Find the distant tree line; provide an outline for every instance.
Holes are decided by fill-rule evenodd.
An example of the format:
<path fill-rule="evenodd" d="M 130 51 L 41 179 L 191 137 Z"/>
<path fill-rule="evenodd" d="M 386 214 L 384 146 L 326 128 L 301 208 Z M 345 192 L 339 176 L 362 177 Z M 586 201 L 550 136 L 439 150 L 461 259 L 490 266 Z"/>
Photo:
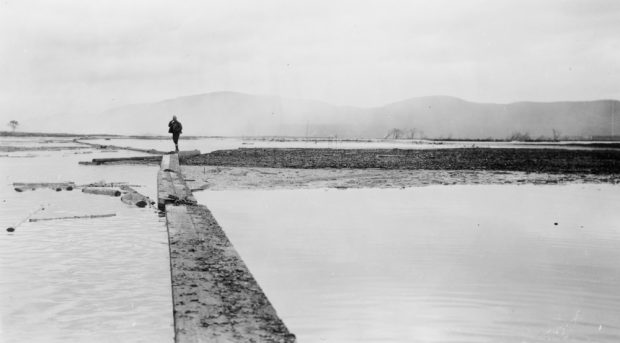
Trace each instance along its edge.
<path fill-rule="evenodd" d="M 11 127 L 12 131 L 14 132 L 19 125 L 19 122 L 16 120 L 11 120 L 7 125 Z"/>
<path fill-rule="evenodd" d="M 424 138 L 424 134 L 422 130 L 419 130 L 415 128 L 407 129 L 402 129 L 394 128 L 389 130 L 387 134 L 385 135 L 384 139 L 415 139 L 417 134 L 419 139 L 420 138 Z"/>
<path fill-rule="evenodd" d="M 510 141 L 559 141 L 567 137 L 563 137 L 560 131 L 553 128 L 550 136 L 540 136 L 537 138 L 532 138 L 529 132 L 515 132 L 503 139 L 501 138 L 494 138 L 490 137 L 480 140 L 499 141 L 503 141 L 501 140 Z M 384 139 L 426 139 L 423 131 L 416 128 L 407 129 L 391 128 L 384 137 Z M 445 140 L 452 140 L 452 133 L 446 137 L 437 137 L 434 139 Z M 468 138 L 455 138 L 460 139 L 468 140 Z"/>

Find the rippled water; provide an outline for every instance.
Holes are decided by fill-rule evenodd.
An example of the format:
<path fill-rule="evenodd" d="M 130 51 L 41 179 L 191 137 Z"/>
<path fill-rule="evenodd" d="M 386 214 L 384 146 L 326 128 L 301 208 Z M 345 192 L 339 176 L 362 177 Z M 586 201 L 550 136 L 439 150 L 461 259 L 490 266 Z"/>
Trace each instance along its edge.
<path fill-rule="evenodd" d="M 105 153 L 79 150 L 9 152 L 9 157 L 0 157 L 0 279 L 0 342 L 173 342 L 173 336 L 169 260 L 165 220 L 158 217 L 153 209 L 130 207 L 116 198 L 81 193 L 77 190 L 69 191 L 38 190 L 19 193 L 12 189 L 12 182 L 52 182 L 73 181 L 80 184 L 104 180 L 110 182 L 128 182 L 145 195 L 155 197 L 157 166 L 80 166 L 77 162 L 99 157 L 138 155 L 125 152 Z M 114 213 L 116 217 L 28 222 L 28 218 L 47 218 Z M 9 225 L 17 228 L 12 234 L 5 230 Z M 28 146 L 20 141 L 13 145 Z"/>
<path fill-rule="evenodd" d="M 611 185 L 569 185 L 565 186 L 438 186 L 404 189 L 257 191 L 225 191 L 196 193 L 198 200 L 210 208 L 290 329 L 304 342 L 620 342 L 620 187 Z"/>

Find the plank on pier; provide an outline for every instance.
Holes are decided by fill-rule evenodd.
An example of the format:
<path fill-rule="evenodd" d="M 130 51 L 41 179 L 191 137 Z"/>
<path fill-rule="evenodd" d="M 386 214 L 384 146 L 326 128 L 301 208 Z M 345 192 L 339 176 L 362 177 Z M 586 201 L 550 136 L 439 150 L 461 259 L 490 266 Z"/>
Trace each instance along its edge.
<path fill-rule="evenodd" d="M 178 155 L 176 154 L 171 154 L 167 155 L 163 155 L 161 161 L 160 169 L 164 171 L 171 171 L 178 172 L 180 171 Z"/>
<path fill-rule="evenodd" d="M 158 196 L 158 209 L 164 212 L 166 203 L 175 202 L 197 203 L 191 191 L 184 181 L 183 176 L 179 173 L 162 170 L 159 170 L 157 178 Z"/>

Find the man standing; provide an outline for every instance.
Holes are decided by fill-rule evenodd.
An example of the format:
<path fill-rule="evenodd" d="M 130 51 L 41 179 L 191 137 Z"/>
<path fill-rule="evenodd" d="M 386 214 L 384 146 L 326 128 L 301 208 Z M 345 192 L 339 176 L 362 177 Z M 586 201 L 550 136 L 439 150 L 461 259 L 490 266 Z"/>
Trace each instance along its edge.
<path fill-rule="evenodd" d="M 182 132 L 182 125 L 177 119 L 176 115 L 173 115 L 173 119 L 169 122 L 168 127 L 169 125 L 169 133 L 172 133 L 172 138 L 175 145 L 175 151 L 177 152 L 179 151 L 178 146 L 178 141 L 179 137 Z"/>

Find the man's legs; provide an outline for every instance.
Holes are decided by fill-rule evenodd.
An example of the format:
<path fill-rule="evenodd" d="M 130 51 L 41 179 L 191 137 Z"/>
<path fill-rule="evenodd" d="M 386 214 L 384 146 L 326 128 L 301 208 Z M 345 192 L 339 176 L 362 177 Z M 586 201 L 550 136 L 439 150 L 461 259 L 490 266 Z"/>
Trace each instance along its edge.
<path fill-rule="evenodd" d="M 178 134 L 173 134 L 173 141 L 175 145 L 175 151 L 179 152 L 178 145 L 178 140 L 180 135 Z"/>

